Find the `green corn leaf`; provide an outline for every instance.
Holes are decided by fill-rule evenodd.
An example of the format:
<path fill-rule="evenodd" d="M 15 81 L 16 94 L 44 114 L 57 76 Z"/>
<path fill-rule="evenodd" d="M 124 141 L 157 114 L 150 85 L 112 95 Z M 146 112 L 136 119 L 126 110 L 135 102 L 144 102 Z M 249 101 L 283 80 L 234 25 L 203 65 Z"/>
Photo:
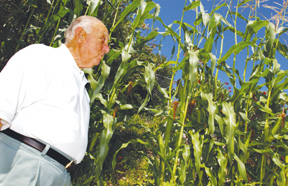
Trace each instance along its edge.
<path fill-rule="evenodd" d="M 95 179 L 95 176 L 91 176 L 90 178 L 86 180 L 83 184 L 80 185 L 84 186 L 89 186 L 91 182 Z"/>
<path fill-rule="evenodd" d="M 185 164 L 187 164 L 189 159 L 190 159 L 190 146 L 188 145 L 184 145 L 184 147 L 182 153 L 183 158 L 185 162 Z"/>
<path fill-rule="evenodd" d="M 151 30 L 153 30 L 154 23 L 160 12 L 160 8 L 161 8 L 159 4 L 156 4 L 155 9 L 153 15 L 153 21 Z"/>
<path fill-rule="evenodd" d="M 141 106 L 139 108 L 137 113 L 139 113 L 146 105 L 150 99 L 150 98 L 149 94 L 147 94 L 145 99 Z"/>
<path fill-rule="evenodd" d="M 273 87 L 273 90 L 270 98 L 272 103 L 275 102 L 276 102 L 276 101 L 279 96 L 283 91 L 283 90 L 287 89 L 288 83 L 288 78 L 284 78 L 286 79 L 281 83 L 278 84 Z M 281 73 L 281 75 L 278 75 L 277 78 L 279 79 L 283 79 L 282 78 L 278 78 L 279 76 L 286 77 L 287 77 L 287 73 Z M 278 82 L 280 80 L 277 80 L 277 81 Z"/>
<path fill-rule="evenodd" d="M 207 41 L 205 42 L 204 46 L 205 50 L 206 50 L 210 53 L 212 50 L 213 45 L 216 32 L 216 28 L 214 28 L 211 32 L 209 37 Z"/>
<path fill-rule="evenodd" d="M 203 23 L 205 27 L 206 27 L 209 21 L 210 21 L 210 17 L 208 13 L 205 13 L 204 6 L 203 7 L 202 3 L 200 3 L 200 10 L 201 14 L 199 16 L 201 15 L 202 17 Z"/>
<path fill-rule="evenodd" d="M 214 14 L 213 13 L 220 9 L 221 8 L 227 6 L 227 4 L 225 3 L 222 4 L 217 6 L 210 12 L 210 16 Z"/>
<path fill-rule="evenodd" d="M 275 38 L 275 42 L 278 42 L 277 49 L 278 52 L 287 59 L 288 59 L 288 47 L 280 42 L 279 43 L 278 39 L 276 40 Z"/>
<path fill-rule="evenodd" d="M 166 150 L 163 140 L 162 135 L 159 133 L 157 137 L 159 146 L 159 150 L 163 157 L 164 156 L 165 158 L 166 154 Z"/>
<path fill-rule="evenodd" d="M 125 105 L 120 105 L 120 110 L 128 110 L 133 108 L 134 107 L 130 104 L 123 104 Z"/>
<path fill-rule="evenodd" d="M 221 142 L 215 141 L 213 143 L 218 146 L 223 146 L 227 144 Z"/>
<path fill-rule="evenodd" d="M 214 134 L 215 127 L 214 125 L 214 121 L 216 110 L 216 106 L 214 102 L 213 101 L 213 96 L 210 92 L 210 94 L 206 94 L 202 92 L 201 91 L 201 96 L 203 100 L 207 100 L 208 102 L 208 107 L 207 109 L 209 113 L 208 123 L 209 127 L 209 132 L 210 134 Z"/>
<path fill-rule="evenodd" d="M 174 40 L 174 36 L 175 37 L 177 41 L 182 41 L 181 40 L 181 39 L 177 33 L 170 27 L 173 25 L 168 26 L 164 24 L 164 23 L 160 17 L 157 17 L 156 19 L 161 22 L 163 26 L 166 30 L 165 32 L 160 32 L 158 33 L 164 36 L 171 35 L 171 36 Z M 178 42 L 180 43 L 182 42 Z"/>
<path fill-rule="evenodd" d="M 115 59 L 117 59 L 121 53 L 121 51 L 119 50 L 111 49 L 109 53 L 105 56 L 107 60 L 105 61 L 107 61 L 107 65 L 111 65 Z"/>
<path fill-rule="evenodd" d="M 182 185 L 183 185 L 186 179 L 187 175 L 188 162 L 190 158 L 190 145 L 184 145 L 183 151 L 182 152 L 182 156 L 184 160 L 180 162 L 180 167 L 178 167 L 178 171 L 180 172 L 179 175 L 179 179 Z"/>
<path fill-rule="evenodd" d="M 226 179 L 226 175 L 227 167 L 228 160 L 225 154 L 225 156 L 224 156 L 221 150 L 217 149 L 218 150 L 217 159 L 219 166 L 220 166 L 218 170 L 218 176 L 219 180 L 218 185 L 224 185 Z"/>
<path fill-rule="evenodd" d="M 224 32 L 227 30 L 229 30 L 233 33 L 237 32 L 236 33 L 237 35 L 243 38 L 244 38 L 244 33 L 238 30 L 237 29 L 236 31 L 234 27 L 232 27 L 226 26 L 228 27 L 225 27 L 221 30 Z"/>
<path fill-rule="evenodd" d="M 253 148 L 253 152 L 254 151 L 261 154 L 268 153 L 272 153 L 272 150 L 270 148 L 266 149 L 257 149 Z"/>
<path fill-rule="evenodd" d="M 287 28 L 283 27 L 279 27 L 277 30 L 276 34 L 280 34 L 277 36 L 281 37 L 280 36 L 288 31 L 288 28 L 286 27 Z"/>
<path fill-rule="evenodd" d="M 276 114 L 274 114 L 272 110 L 270 109 L 272 108 L 268 108 L 266 107 L 261 105 L 260 103 L 256 102 L 254 103 L 258 106 L 256 107 L 263 112 L 267 113 L 274 117 Z"/>
<path fill-rule="evenodd" d="M 189 51 L 189 70 L 188 74 L 189 80 L 191 83 L 194 83 L 198 72 L 197 70 L 199 58 L 198 59 L 199 50 L 195 51 Z M 190 89 L 189 94 L 191 93 L 192 89 L 192 85 L 189 86 L 191 86 Z"/>
<path fill-rule="evenodd" d="M 89 91 L 90 101 L 90 105 L 91 105 L 96 97 L 99 96 L 98 94 L 104 85 L 105 83 L 105 81 L 108 76 L 110 72 L 110 67 L 105 64 L 105 61 L 102 61 L 101 64 L 101 75 L 98 80 L 98 81 L 95 80 L 92 73 L 93 73 L 93 69 L 92 68 L 83 70 L 87 73 L 88 73 L 88 81 L 90 82 L 91 90 Z M 101 100 L 101 97 L 100 98 Z"/>
<path fill-rule="evenodd" d="M 92 150 L 94 147 L 97 140 L 99 136 L 99 133 L 95 133 L 93 134 L 94 136 L 92 140 L 90 146 L 89 151 L 93 151 Z"/>
<path fill-rule="evenodd" d="M 171 108 L 169 111 L 169 116 L 171 117 L 167 117 L 165 122 L 166 122 L 165 137 L 165 146 L 167 152 L 169 148 L 170 137 L 171 133 L 172 126 L 173 128 L 173 111 Z"/>
<path fill-rule="evenodd" d="M 100 137 L 100 141 L 98 155 L 96 160 L 95 161 L 95 167 L 96 165 L 95 174 L 95 179 L 98 180 L 101 173 L 102 172 L 103 164 L 108 153 L 109 147 L 109 143 L 112 136 L 114 132 L 113 127 L 113 126 L 116 121 L 111 115 L 104 111 L 101 111 L 103 115 L 103 126 L 106 128 L 102 130 Z"/>
<path fill-rule="evenodd" d="M 278 73 L 280 70 L 280 65 L 277 61 L 277 59 L 273 59 L 273 73 L 274 75 L 278 74 Z M 275 84 L 275 83 L 273 80 L 272 86 L 276 85 Z"/>
<path fill-rule="evenodd" d="M 239 135 L 238 142 L 239 146 L 241 150 L 242 150 L 244 154 L 246 154 L 248 149 L 247 148 L 242 142 L 240 137 Z"/>
<path fill-rule="evenodd" d="M 56 15 L 53 15 L 49 17 L 47 22 L 45 22 L 45 23 L 41 30 L 40 29 L 38 35 L 40 36 L 38 42 L 40 43 L 42 37 L 44 36 L 50 31 L 54 28 L 55 28 L 55 26 L 58 22 L 59 21 L 68 13 L 70 12 L 70 10 L 61 4 L 60 5 L 60 6 L 59 10 Z"/>
<path fill-rule="evenodd" d="M 186 180 L 186 171 L 187 165 L 186 167 L 185 162 L 181 161 L 180 163 L 180 167 L 176 167 L 178 168 L 179 180 L 181 184 L 182 186 Z"/>
<path fill-rule="evenodd" d="M 246 173 L 246 168 L 244 164 L 238 157 L 235 153 L 234 155 L 234 159 L 237 161 L 238 169 L 239 172 L 241 177 L 247 182 L 248 182 L 248 179 Z"/>
<path fill-rule="evenodd" d="M 154 65 L 150 63 L 149 64 L 145 66 L 145 69 L 144 78 L 146 82 L 147 86 L 146 85 L 147 90 L 150 95 L 152 94 L 153 86 L 154 88 L 155 78 L 155 71 L 153 69 Z"/>
<path fill-rule="evenodd" d="M 282 169 L 282 171 L 281 171 L 277 180 L 277 185 L 284 185 L 282 186 L 287 185 L 287 181 L 286 183 L 287 178 L 286 175 L 287 175 L 287 171 L 284 170 L 286 169 Z"/>
<path fill-rule="evenodd" d="M 127 62 L 131 57 L 131 56 L 128 52 L 123 49 L 121 54 L 122 58 L 122 61 L 119 67 L 115 76 L 114 83 L 114 84 L 118 84 L 117 83 L 120 78 L 127 70 L 128 65 L 126 64 L 129 62 Z"/>
<path fill-rule="evenodd" d="M 162 69 L 171 65 L 175 65 L 178 63 L 175 61 L 165 61 L 165 62 L 161 64 L 155 68 L 155 71 Z"/>
<path fill-rule="evenodd" d="M 268 25 L 269 22 L 264 20 L 260 20 L 256 21 L 249 21 L 247 24 L 244 36 L 244 38 L 247 42 L 248 41 L 251 39 L 252 35 L 256 33 L 262 28 Z"/>
<path fill-rule="evenodd" d="M 140 7 L 139 7 L 137 12 L 136 17 L 133 22 L 131 26 L 132 30 L 134 30 L 141 25 L 141 18 L 144 13 L 145 9 L 147 5 L 147 3 L 143 0 L 141 0 L 140 3 Z"/>
<path fill-rule="evenodd" d="M 171 55 L 170 59 L 171 58 L 174 56 L 175 50 L 175 44 L 172 49 Z"/>
<path fill-rule="evenodd" d="M 274 137 L 274 136 L 277 132 L 281 126 L 282 122 L 281 124 L 282 119 L 281 115 L 279 118 L 278 116 L 278 121 L 277 122 L 274 126 L 270 133 L 272 135 L 269 137 L 269 141 L 272 142 L 272 140 L 276 139 Z"/>
<path fill-rule="evenodd" d="M 246 122 L 250 122 L 249 118 L 247 117 L 245 113 L 241 112 L 239 112 L 240 115 L 242 119 Z"/>
<path fill-rule="evenodd" d="M 129 14 L 134 12 L 140 4 L 140 1 L 142 0 L 134 0 L 130 5 L 126 7 L 124 11 L 121 13 L 120 17 L 117 22 L 110 30 L 110 32 L 113 32 L 120 22 L 121 23 L 124 19 L 125 18 L 129 15 Z"/>
<path fill-rule="evenodd" d="M 237 13 L 235 12 L 229 12 L 233 15 L 238 15 L 236 16 L 242 19 L 246 22 L 248 23 L 248 21 L 243 15 L 238 12 Z"/>
<path fill-rule="evenodd" d="M 171 68 L 175 71 L 177 71 L 183 67 L 184 67 L 186 60 L 190 59 L 189 58 L 188 59 L 189 55 L 187 55 L 182 59 L 183 60 L 179 63 L 177 65 L 175 61 L 175 67 Z"/>
<path fill-rule="evenodd" d="M 220 19 L 223 23 L 227 25 L 227 28 L 225 29 L 231 28 L 229 29 L 234 29 L 234 31 L 235 31 L 234 27 L 220 14 L 216 13 L 213 14 L 217 15 L 217 19 Z"/>
<path fill-rule="evenodd" d="M 236 6 L 239 7 L 243 5 L 243 4 L 247 4 L 245 3 L 252 1 L 250 0 L 245 0 L 243 1 Z"/>
<path fill-rule="evenodd" d="M 234 92 L 233 96 L 232 96 L 230 101 L 233 103 L 235 103 L 241 96 L 246 94 L 250 88 L 258 83 L 258 79 L 252 79 L 254 80 L 250 80 L 249 82 L 242 82 L 241 89 L 234 88 Z"/>
<path fill-rule="evenodd" d="M 100 4 L 100 0 L 92 0 L 90 1 L 89 10 L 89 15 L 91 15 L 92 16 L 94 11 Z"/>
<path fill-rule="evenodd" d="M 276 30 L 274 24 L 270 22 L 266 27 L 265 35 L 267 42 L 265 46 L 265 51 L 264 55 L 267 57 L 273 58 L 274 54 L 273 49 L 274 48 L 273 45 L 276 35 Z"/>
<path fill-rule="evenodd" d="M 155 31 L 151 31 L 153 32 L 150 32 L 147 36 L 142 39 L 141 37 L 140 42 L 135 44 L 134 48 L 141 48 L 148 42 L 155 38 L 159 33 Z"/>
<path fill-rule="evenodd" d="M 217 185 L 217 180 L 213 173 L 213 171 L 209 168 L 205 167 L 205 171 L 206 173 L 209 177 L 212 185 L 215 186 Z"/>
<path fill-rule="evenodd" d="M 145 65 L 145 63 L 140 62 L 136 60 L 133 60 L 127 64 L 126 65 L 125 69 L 127 70 L 123 71 L 123 73 L 121 77 L 119 79 L 119 83 L 122 82 L 126 81 L 129 77 L 131 74 L 132 73 L 136 70 L 134 69 L 141 67 Z M 145 83 L 142 84 L 138 82 L 141 82 L 139 81 L 136 82 L 144 86 L 145 86 Z M 114 85 L 116 85 L 118 84 L 115 84 L 114 83 L 113 88 L 115 87 Z"/>
<path fill-rule="evenodd" d="M 97 98 L 106 108 L 108 106 L 107 102 L 108 101 L 104 99 L 101 93 L 99 93 L 95 95 L 95 100 Z"/>
<path fill-rule="evenodd" d="M 224 115 L 225 113 L 225 117 L 224 120 L 226 124 L 226 140 L 228 151 L 228 156 L 231 163 L 234 156 L 234 139 L 236 128 L 236 114 L 235 114 L 233 105 L 231 103 L 227 103 L 225 102 L 223 103 L 222 104 L 222 110 Z"/>
<path fill-rule="evenodd" d="M 201 174 L 200 170 L 201 164 L 202 151 L 203 143 L 204 136 L 202 134 L 200 137 L 199 132 L 193 133 L 191 129 L 189 132 L 189 133 L 191 136 L 192 141 L 193 145 L 195 161 L 196 170 L 199 175 Z"/>
<path fill-rule="evenodd" d="M 148 145 L 150 143 L 146 142 L 145 142 L 139 139 L 133 139 L 126 143 L 123 143 L 119 149 L 114 153 L 112 163 L 112 169 L 115 170 L 116 163 L 116 159 L 117 155 L 120 150 L 125 148 L 131 143 L 135 143 L 137 142 L 144 145 Z"/>
<path fill-rule="evenodd" d="M 218 123 L 220 130 L 222 136 L 224 136 L 224 127 L 223 129 L 224 122 L 223 118 L 216 114 L 215 113 L 215 118 Z"/>
<path fill-rule="evenodd" d="M 237 54 L 241 51 L 248 46 L 250 46 L 257 47 L 257 46 L 254 42 L 248 41 L 243 41 L 237 44 L 232 46 L 226 53 L 218 62 L 218 64 L 219 64 L 224 61 L 225 61 L 229 58 L 232 53 Z"/>
<path fill-rule="evenodd" d="M 199 5 L 200 7 L 200 3 L 202 2 L 199 1 L 195 1 L 191 3 L 191 4 L 184 7 L 184 11 L 186 11 L 197 8 Z"/>
<path fill-rule="evenodd" d="M 141 14 L 144 14 L 147 4 L 144 0 L 141 0 L 140 4 L 141 6 L 140 5 L 141 9 L 139 10 L 141 10 Z"/>
<path fill-rule="evenodd" d="M 212 76 L 216 65 L 216 56 L 214 54 L 210 53 L 211 63 L 211 74 Z"/>
<path fill-rule="evenodd" d="M 84 2 L 80 0 L 76 0 L 74 1 L 74 5 L 75 9 L 74 7 L 74 12 L 77 16 L 77 17 L 81 16 L 83 8 L 82 2 Z"/>
<path fill-rule="evenodd" d="M 159 93 L 163 93 L 162 94 L 165 98 L 169 99 L 169 96 L 166 88 L 161 88 L 157 82 L 157 89 L 161 92 Z"/>
<path fill-rule="evenodd" d="M 275 164 L 281 169 L 283 170 L 285 168 L 285 164 L 281 163 L 280 158 L 278 153 L 273 153 L 272 159 Z"/>
<path fill-rule="evenodd" d="M 147 3 L 143 0 L 141 0 L 140 5 L 141 3 L 141 7 L 140 9 L 137 13 L 137 15 L 133 22 L 131 26 L 133 30 L 141 26 L 141 25 L 145 20 L 146 19 L 150 18 L 151 15 L 149 13 L 154 7 L 155 9 L 156 4 L 153 2 L 149 2 Z M 153 17 L 153 18 L 157 19 L 154 17 Z"/>

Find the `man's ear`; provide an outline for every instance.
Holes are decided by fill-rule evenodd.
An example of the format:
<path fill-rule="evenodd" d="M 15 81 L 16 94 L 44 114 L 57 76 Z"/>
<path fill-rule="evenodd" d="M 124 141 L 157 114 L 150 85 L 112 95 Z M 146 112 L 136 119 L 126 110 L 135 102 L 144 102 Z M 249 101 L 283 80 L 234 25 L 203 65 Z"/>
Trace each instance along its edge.
<path fill-rule="evenodd" d="M 77 27 L 75 30 L 75 41 L 78 43 L 82 43 L 86 37 L 86 33 L 84 29 L 81 27 Z"/>

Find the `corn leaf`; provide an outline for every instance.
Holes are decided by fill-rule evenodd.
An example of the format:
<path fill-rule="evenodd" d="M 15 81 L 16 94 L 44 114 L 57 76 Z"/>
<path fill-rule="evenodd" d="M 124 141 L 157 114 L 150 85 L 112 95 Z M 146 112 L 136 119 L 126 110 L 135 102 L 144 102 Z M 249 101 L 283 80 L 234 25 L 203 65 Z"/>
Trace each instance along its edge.
<path fill-rule="evenodd" d="M 224 120 L 226 124 L 226 140 L 228 151 L 228 156 L 231 163 L 234 156 L 234 139 L 236 128 L 236 114 L 235 114 L 233 105 L 231 103 L 227 103 L 225 102 L 223 103 L 222 104 L 222 110 L 224 115 L 225 113 L 225 117 Z"/>
<path fill-rule="evenodd" d="M 217 159 L 219 166 L 220 166 L 218 170 L 218 176 L 219 180 L 218 185 L 224 185 L 225 179 L 226 181 L 226 176 L 227 166 L 228 160 L 225 154 L 225 156 L 224 156 L 221 150 L 217 149 L 218 150 Z"/>
<path fill-rule="evenodd" d="M 214 134 L 215 126 L 214 127 L 214 122 L 216 110 L 216 106 L 214 102 L 213 101 L 213 96 L 210 92 L 210 94 L 206 94 L 202 92 L 201 91 L 201 96 L 203 100 L 207 100 L 208 102 L 208 107 L 207 109 L 209 113 L 208 123 L 209 127 L 209 132 L 210 134 Z"/>
<path fill-rule="evenodd" d="M 201 174 L 200 170 L 201 164 L 202 150 L 203 144 L 203 140 L 204 136 L 202 134 L 200 137 L 199 132 L 193 133 L 190 129 L 189 133 L 191 136 L 192 141 L 193 145 L 195 161 L 196 170 L 199 175 Z"/>
<path fill-rule="evenodd" d="M 247 182 L 248 182 L 248 179 L 246 173 L 246 168 L 244 164 L 238 157 L 235 153 L 234 155 L 234 159 L 237 161 L 238 169 L 239 172 L 241 177 Z"/>

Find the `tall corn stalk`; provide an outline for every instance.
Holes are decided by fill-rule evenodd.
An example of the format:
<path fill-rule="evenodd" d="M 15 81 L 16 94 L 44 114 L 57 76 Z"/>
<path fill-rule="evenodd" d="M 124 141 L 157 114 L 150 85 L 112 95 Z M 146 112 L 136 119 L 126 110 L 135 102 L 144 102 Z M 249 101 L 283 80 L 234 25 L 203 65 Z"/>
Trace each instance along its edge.
<path fill-rule="evenodd" d="M 76 1 L 68 5 L 66 0 L 59 1 L 50 10 L 46 20 L 41 27 L 25 27 L 22 36 L 35 30 L 39 44 L 48 38 L 52 46 L 58 46 L 58 42 L 63 38 L 63 32 L 73 18 L 85 14 L 96 16 L 99 14 L 103 15 L 103 22 L 108 25 L 112 36 L 125 19 L 135 13 L 135 18 L 128 32 L 128 36 L 123 42 L 113 38 L 118 47 L 111 50 L 98 69 L 87 70 L 88 78 L 91 85 L 89 92 L 92 109 L 97 102 L 97 109 L 93 109 L 89 135 L 89 146 L 86 159 L 78 170 L 73 174 L 78 185 L 88 184 L 95 182 L 99 185 L 104 185 L 103 165 L 106 160 L 115 126 L 122 118 L 116 114 L 122 111 L 137 108 L 138 112 L 149 110 L 155 112 L 155 117 L 161 117 L 163 121 L 154 132 L 149 131 L 149 137 L 147 141 L 136 139 L 122 145 L 114 155 L 113 168 L 115 168 L 117 153 L 131 143 L 143 145 L 152 150 L 153 156 L 145 155 L 153 174 L 155 185 L 254 185 L 260 184 L 279 185 L 287 185 L 288 161 L 286 102 L 288 96 L 283 90 L 288 88 L 287 71 L 281 70 L 276 57 L 279 52 L 288 60 L 288 50 L 286 45 L 281 42 L 281 36 L 286 33 L 288 29 L 283 25 L 277 28 L 266 20 L 256 19 L 248 22 L 244 33 L 239 30 L 228 21 L 229 14 L 236 25 L 237 19 L 246 19 L 237 12 L 232 11 L 233 6 L 224 3 L 215 7 L 210 13 L 206 13 L 201 1 L 194 1 L 190 4 L 185 4 L 183 10 L 183 18 L 185 12 L 197 8 L 195 21 L 190 23 L 176 20 L 172 23 L 179 26 L 179 34 L 164 23 L 158 15 L 160 6 L 151 1 L 135 0 L 121 11 L 118 9 L 122 2 L 121 0 L 102 1 L 105 5 L 104 12 L 99 11 L 100 1 L 96 0 L 84 2 Z M 168 61 L 158 66 L 151 60 L 141 61 L 134 57 L 146 43 L 153 39 L 158 35 L 173 37 L 178 44 L 177 61 Z M 231 67 L 227 65 L 231 55 L 235 56 L 249 47 L 254 47 L 253 51 L 249 51 L 246 61 L 253 61 L 252 72 L 246 82 L 246 73 L 242 79 L 235 66 Z M 155 73 L 159 70 L 173 64 L 173 75 L 182 70 L 182 78 L 178 80 L 177 86 L 173 87 L 174 77 L 168 90 L 161 88 L 155 81 Z M 130 92 L 132 87 L 138 84 L 146 88 L 147 96 L 140 107 L 127 103 L 127 99 L 120 99 L 122 95 Z M 154 85 L 162 92 L 167 102 L 166 106 L 160 109 L 145 108 L 150 99 Z M 139 27 L 148 19 L 161 22 L 165 28 L 165 32 L 152 31 L 143 38 L 139 37 Z M 219 70 L 225 72 L 230 79 L 234 89 L 230 94 L 218 77 Z M 228 31 L 232 31 L 239 40 L 229 49 L 225 48 L 225 42 L 224 37 Z M 122 61 L 111 84 L 108 79 L 112 64 L 115 60 Z M 132 82 L 127 82 L 128 78 L 136 69 L 142 72 L 142 79 Z M 219 35 L 221 39 L 220 54 L 214 53 L 215 45 Z M 237 3 L 237 9 L 252 2 L 259 4 L 259 1 L 251 1 L 247 0 Z M 228 10 L 226 17 L 216 12 L 226 6 Z M 282 22 L 285 18 L 287 3 L 284 1 Z M 265 35 L 255 34 L 262 29 L 265 29 Z M 179 62 L 181 52 L 186 56 Z M 261 78 L 265 78 L 265 83 L 258 83 Z M 19 41 L 19 46 L 23 46 L 23 41 Z M 240 86 L 235 86 L 237 78 Z M 234 57 L 234 65 L 238 58 Z M 267 91 L 262 91 L 265 86 Z M 200 41 L 206 41 L 202 45 Z M 250 66 L 246 65 L 245 70 Z"/>
<path fill-rule="evenodd" d="M 277 28 L 267 20 L 256 19 L 248 21 L 239 13 L 238 9 L 252 3 L 258 6 L 260 1 L 252 1 L 237 2 L 236 12 L 233 12 L 233 5 L 222 4 L 212 9 L 211 13 L 206 13 L 201 1 L 194 1 L 190 4 L 183 7 L 183 14 L 192 9 L 199 8 L 196 19 L 192 24 L 176 20 L 172 23 L 179 25 L 179 35 L 157 18 L 166 29 L 163 37 L 170 36 L 175 39 L 179 47 L 176 57 L 183 52 L 185 56 L 182 61 L 169 61 L 161 66 L 174 64 L 173 74 L 182 71 L 182 77 L 173 89 L 172 85 L 174 81 L 173 75 L 168 93 L 167 106 L 155 112 L 157 116 L 163 117 L 164 119 L 158 130 L 151 135 L 151 140 L 147 142 L 137 140 L 129 142 L 145 144 L 154 151 L 154 157 L 147 157 L 147 161 L 151 164 L 156 185 L 268 185 L 287 185 L 288 162 L 284 159 L 288 156 L 286 106 L 287 95 L 283 90 L 288 88 L 287 70 L 281 70 L 276 58 L 280 54 L 287 58 L 288 48 L 279 39 L 288 29 L 283 26 Z M 235 58 L 239 53 L 248 48 L 246 61 L 253 61 L 252 67 L 245 64 L 244 73 L 249 68 L 253 68 L 250 77 L 246 81 L 246 73 L 241 77 L 235 63 L 242 63 Z M 227 74 L 233 87 L 233 92 L 227 90 L 218 77 L 219 70 Z M 229 48 L 225 48 L 225 42 L 224 38 L 228 31 L 234 32 L 235 44 Z M 237 19 L 243 19 L 247 21 L 245 32 L 236 29 Z M 217 12 L 220 8 L 228 8 L 227 14 L 233 19 L 234 24 L 229 23 L 228 19 Z M 220 53 L 217 58 L 214 47 L 219 36 L 221 39 Z M 228 66 L 228 62 L 233 55 L 233 67 Z M 202 39 L 206 41 L 204 45 L 199 43 Z M 260 78 L 265 78 L 265 83 L 261 83 Z M 261 30 L 265 30 L 265 34 L 261 36 Z M 284 19 L 287 6 L 284 6 Z M 126 147 L 127 143 L 122 146 L 119 150 Z M 213 75 L 216 66 L 216 76 Z M 236 79 L 240 85 L 238 89 Z M 184 35 L 182 43 L 182 30 Z"/>

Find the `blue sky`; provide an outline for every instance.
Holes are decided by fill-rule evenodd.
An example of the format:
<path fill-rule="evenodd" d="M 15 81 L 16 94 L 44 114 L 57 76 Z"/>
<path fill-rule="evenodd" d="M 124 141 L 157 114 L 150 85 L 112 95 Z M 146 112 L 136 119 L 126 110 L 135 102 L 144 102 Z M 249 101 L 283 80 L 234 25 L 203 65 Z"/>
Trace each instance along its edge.
<path fill-rule="evenodd" d="M 174 20 L 181 20 L 181 18 L 185 2 L 185 0 L 152 0 L 156 3 L 161 7 L 159 16 L 163 21 L 166 25 L 170 25 Z M 264 15 L 267 19 L 276 14 L 276 12 L 268 8 L 265 8 L 265 5 L 272 6 L 277 8 L 281 8 L 282 3 L 283 5 L 283 0 L 279 0 L 273 1 L 269 0 L 265 2 L 260 1 L 260 3 L 257 9 L 257 14 L 262 20 Z M 176 60 L 176 53 L 171 59 L 171 51 L 175 43 L 173 41 L 170 37 L 166 37 L 162 42 L 161 54 L 165 56 L 170 60 Z M 237 54 L 236 63 L 236 69 L 238 69 L 242 78 L 245 65 L 245 60 L 247 56 L 246 50 Z M 223 54 L 232 46 L 235 44 L 234 33 L 227 31 L 224 34 L 224 43 Z M 190 10 L 185 12 L 183 21 L 193 26 L 196 16 L 196 11 Z M 288 70 L 288 60 L 281 55 L 277 52 L 276 58 L 281 66 L 281 70 Z M 210 13 L 214 1 L 203 0 L 201 1 L 207 13 Z M 236 28 L 244 33 L 245 32 L 246 22 L 241 19 L 237 19 L 237 23 Z M 225 73 L 221 72 L 220 73 L 218 78 L 223 82 L 229 82 L 227 89 L 230 85 L 231 87 L 229 79 Z M 250 76 L 251 71 L 253 62 L 249 60 L 246 76 L 246 82 Z M 165 30 L 161 23 L 156 21 L 153 27 L 158 27 L 160 32 L 164 32 Z M 238 10 L 246 19 L 249 14 L 249 8 L 242 11 L 243 9 Z M 231 55 L 229 59 L 225 62 L 231 67 L 233 66 L 233 55 Z M 221 8 L 216 12 L 225 15 L 227 8 Z M 259 37 L 263 37 L 265 29 L 261 29 L 257 34 Z M 220 48 L 218 46 L 218 51 L 213 50 L 213 53 L 218 59 L 219 55 Z M 233 10 L 235 13 L 236 9 L 237 0 L 234 0 L 233 5 Z M 181 77 L 181 71 L 175 76 L 175 80 L 182 78 Z M 172 25 L 172 29 L 176 31 L 178 29 L 178 25 Z M 288 42 L 288 34 L 283 34 L 284 39 Z M 163 36 L 158 36 L 155 43 L 158 43 Z M 150 25 L 149 26 L 151 29 L 152 23 L 150 20 L 145 23 Z M 215 0 L 215 5 L 219 3 L 222 4 L 221 0 Z M 228 18 L 229 23 L 234 26 L 232 19 Z M 183 53 L 181 53 L 179 61 L 183 58 Z M 187 5 L 190 5 L 190 0 L 187 0 Z M 264 80 L 259 80 L 261 84 L 265 82 Z M 288 27 L 287 22 L 282 26 Z M 200 45 L 205 43 L 205 38 Z M 242 40 L 238 37 L 238 43 Z M 220 46 L 220 38 L 217 43 Z M 241 86 L 236 85 L 237 89 Z M 276 9 L 274 10 L 280 11 L 280 9 Z M 283 42 L 283 38 L 279 39 Z M 250 56 L 252 53 L 250 50 Z M 262 89 L 265 91 L 265 88 Z M 285 92 L 288 92 L 286 89 Z"/>

